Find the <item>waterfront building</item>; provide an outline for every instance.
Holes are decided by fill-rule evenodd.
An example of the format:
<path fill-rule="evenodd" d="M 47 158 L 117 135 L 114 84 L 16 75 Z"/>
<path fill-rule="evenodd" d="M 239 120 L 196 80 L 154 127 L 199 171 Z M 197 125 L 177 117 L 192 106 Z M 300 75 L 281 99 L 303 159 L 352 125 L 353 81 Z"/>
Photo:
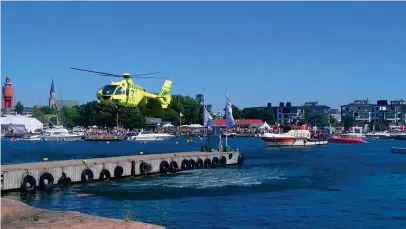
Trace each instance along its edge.
<path fill-rule="evenodd" d="M 341 113 L 339 109 L 330 109 L 329 114 L 331 115 L 329 116 L 336 120 L 337 123 L 340 123 L 342 119 L 341 118 Z"/>
<path fill-rule="evenodd" d="M 402 99 L 390 101 L 390 103 L 386 100 L 378 100 L 375 104 L 369 103 L 368 99 L 364 100 L 356 100 L 352 103 L 345 105 L 341 106 L 341 115 L 343 118 L 348 117 L 354 117 L 356 121 L 373 122 L 378 122 L 383 123 L 387 125 L 393 125 L 404 124 L 406 120 L 406 101 Z"/>
<path fill-rule="evenodd" d="M 305 111 L 308 107 L 308 115 L 309 119 L 316 117 L 317 115 L 321 116 L 329 114 L 330 107 L 326 105 L 321 105 L 316 102 L 306 102 L 304 105 L 292 106 L 291 102 L 287 102 L 285 103 L 280 101 L 279 106 L 272 106 L 272 103 L 268 103 L 266 107 L 257 107 L 257 108 L 266 110 L 271 111 L 274 115 L 276 122 L 281 124 L 289 122 L 303 121 L 305 117 Z"/>

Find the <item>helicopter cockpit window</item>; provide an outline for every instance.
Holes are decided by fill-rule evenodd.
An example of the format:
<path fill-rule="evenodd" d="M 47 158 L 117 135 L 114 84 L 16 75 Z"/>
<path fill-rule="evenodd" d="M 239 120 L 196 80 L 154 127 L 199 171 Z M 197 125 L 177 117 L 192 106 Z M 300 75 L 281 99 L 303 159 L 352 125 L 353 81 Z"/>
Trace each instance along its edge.
<path fill-rule="evenodd" d="M 125 90 L 121 87 L 119 87 L 116 91 L 116 93 L 114 94 L 118 95 L 125 94 Z"/>
<path fill-rule="evenodd" d="M 103 95 L 112 95 L 117 87 L 117 85 L 107 85 L 105 86 L 104 86 L 102 91 Z"/>

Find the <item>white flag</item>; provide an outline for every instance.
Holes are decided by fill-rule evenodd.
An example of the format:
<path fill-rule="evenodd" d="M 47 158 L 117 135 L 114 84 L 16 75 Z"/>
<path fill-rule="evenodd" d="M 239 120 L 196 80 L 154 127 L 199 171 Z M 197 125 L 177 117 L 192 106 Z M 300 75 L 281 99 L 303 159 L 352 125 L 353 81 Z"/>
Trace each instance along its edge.
<path fill-rule="evenodd" d="M 226 128 L 230 128 L 234 127 L 234 123 L 235 124 L 232 112 L 232 105 L 229 99 L 228 98 L 228 92 L 227 90 L 226 101 L 226 111 L 225 109 L 226 115 Z"/>
<path fill-rule="evenodd" d="M 180 117 L 183 117 L 183 115 L 180 111 Z"/>

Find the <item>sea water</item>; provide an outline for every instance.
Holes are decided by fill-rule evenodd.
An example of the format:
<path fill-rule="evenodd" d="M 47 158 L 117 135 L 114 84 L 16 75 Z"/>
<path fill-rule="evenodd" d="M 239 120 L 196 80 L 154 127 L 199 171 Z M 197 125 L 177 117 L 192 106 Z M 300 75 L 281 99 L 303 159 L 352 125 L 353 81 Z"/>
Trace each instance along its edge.
<path fill-rule="evenodd" d="M 162 225 L 168 228 L 333 228 L 406 228 L 406 155 L 391 154 L 390 150 L 392 146 L 406 147 L 406 141 L 388 140 L 371 140 L 366 144 L 331 144 L 324 146 L 293 148 L 267 148 L 259 138 L 231 138 L 227 141 L 234 149 L 238 148 L 245 156 L 245 165 L 212 169 L 187 171 L 172 174 L 125 178 L 121 180 L 102 182 L 94 182 L 88 185 L 77 185 L 64 189 L 57 188 L 51 192 L 37 192 L 36 194 L 10 193 L 3 197 L 20 200 L 35 207 L 57 210 L 79 211 L 88 214 L 121 219 L 128 219 Z M 145 154 L 173 152 L 198 151 L 203 142 L 198 138 L 194 138 L 194 143 L 186 143 L 184 138 L 175 138 L 168 141 L 143 143 L 139 142 L 78 142 L 62 143 L 30 142 L 2 140 L 2 164 L 41 161 L 43 157 L 53 160 L 62 160 L 119 156 L 137 154 L 141 151 Z"/>

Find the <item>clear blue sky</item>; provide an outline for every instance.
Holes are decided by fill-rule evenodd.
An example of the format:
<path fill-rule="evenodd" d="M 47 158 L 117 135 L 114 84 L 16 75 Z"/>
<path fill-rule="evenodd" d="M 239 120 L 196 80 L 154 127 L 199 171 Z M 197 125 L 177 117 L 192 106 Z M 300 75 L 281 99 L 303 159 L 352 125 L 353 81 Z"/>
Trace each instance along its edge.
<path fill-rule="evenodd" d="M 194 96 L 204 90 L 207 100 L 217 109 L 224 106 L 226 88 L 233 104 L 240 107 L 266 105 L 267 101 L 276 104 L 281 101 L 302 104 L 306 101 L 314 101 L 336 107 L 356 99 L 368 98 L 372 100 L 406 98 L 406 2 L 228 2 L 175 2 L 169 3 L 142 2 L 2 2 L 2 83 L 6 75 L 11 77 L 15 86 L 16 100 L 30 106 L 38 103 L 47 104 L 51 80 L 54 77 L 58 100 L 62 93 L 63 99 L 76 99 L 83 103 L 95 99 L 95 93 L 100 87 L 110 82 L 111 78 L 70 70 L 70 66 L 120 74 L 124 72 L 137 73 L 160 71 L 160 76 L 174 78 L 172 93 Z M 159 80 L 138 80 L 147 90 L 158 91 L 163 82 Z"/>

